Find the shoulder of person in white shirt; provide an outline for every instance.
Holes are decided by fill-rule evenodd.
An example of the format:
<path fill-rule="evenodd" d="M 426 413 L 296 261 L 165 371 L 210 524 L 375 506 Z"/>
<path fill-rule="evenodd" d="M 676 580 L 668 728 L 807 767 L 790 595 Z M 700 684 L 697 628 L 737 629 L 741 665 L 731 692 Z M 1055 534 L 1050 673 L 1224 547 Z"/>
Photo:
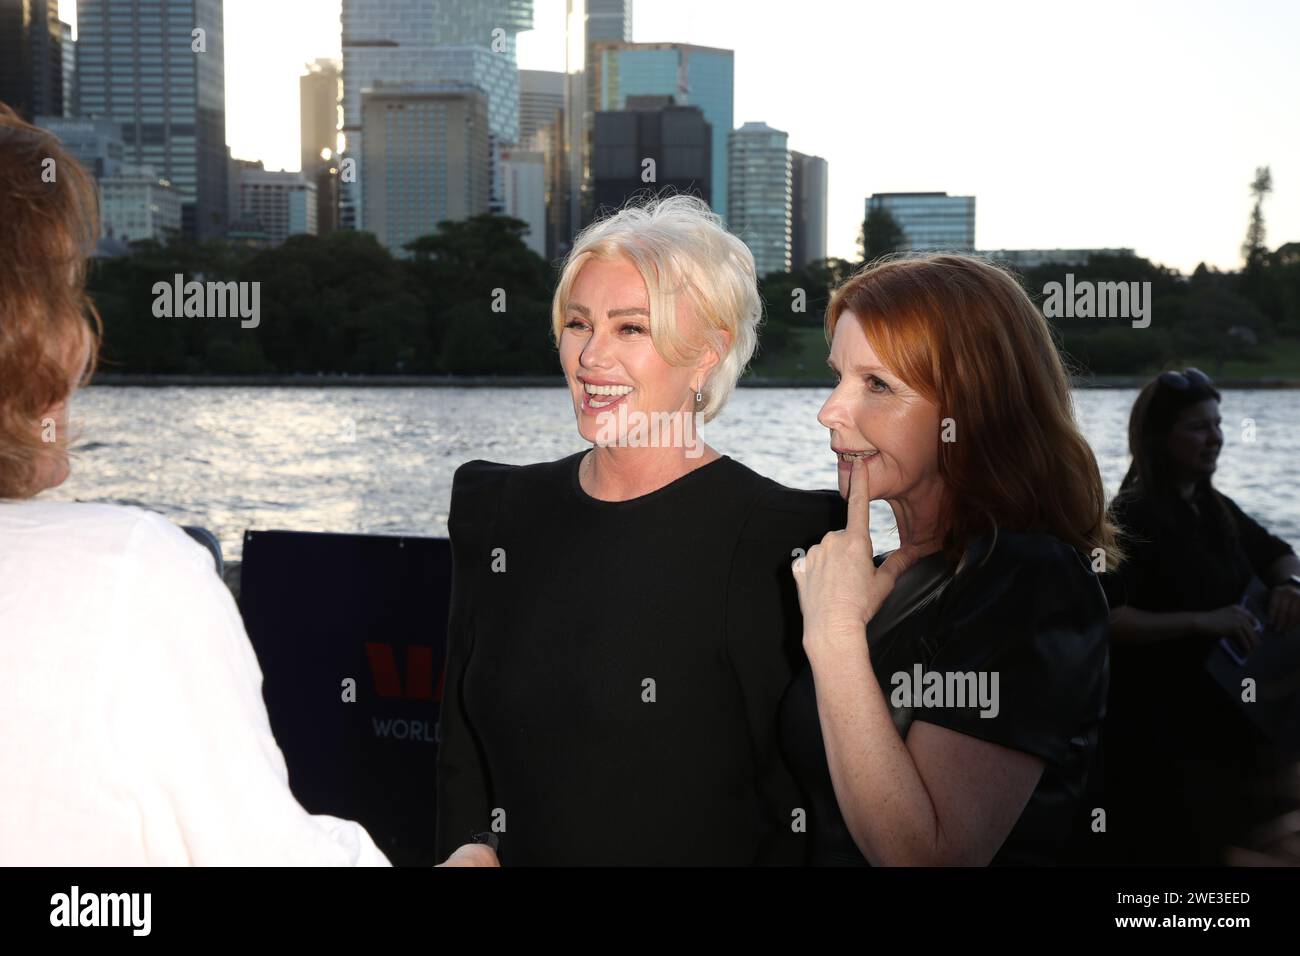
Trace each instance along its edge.
<path fill-rule="evenodd" d="M 139 811 L 141 848 L 119 843 L 120 852 L 150 863 L 387 865 L 387 860 L 360 824 L 306 812 L 289 791 L 285 761 L 273 737 L 261 694 L 262 675 L 233 598 L 215 573 L 210 554 L 162 516 L 134 507 L 27 500 L 0 504 L 0 538 L 7 572 L 0 587 L 0 615 L 11 620 L 11 639 L 40 632 L 39 653 L 27 640 L 21 657 L 28 668 L 45 670 L 67 683 L 63 706 L 103 707 L 103 713 L 83 715 L 103 726 L 101 745 L 112 748 L 114 765 L 80 762 L 73 773 L 97 767 L 116 778 L 104 791 L 125 789 Z M 33 767 L 23 778 L 29 783 L 56 781 Z M 44 745 L 52 761 L 62 766 L 56 739 Z M 123 838 L 109 827 L 98 830 L 110 845 Z M 69 848 L 54 846 L 47 849 L 56 858 L 69 859 Z M 85 779 L 82 789 L 93 793 L 99 782 Z M 41 733 L 39 726 L 27 726 L 23 736 Z M 46 806 L 59 794 L 40 794 Z M 40 709 L 40 702 L 28 701 L 28 712 Z"/>

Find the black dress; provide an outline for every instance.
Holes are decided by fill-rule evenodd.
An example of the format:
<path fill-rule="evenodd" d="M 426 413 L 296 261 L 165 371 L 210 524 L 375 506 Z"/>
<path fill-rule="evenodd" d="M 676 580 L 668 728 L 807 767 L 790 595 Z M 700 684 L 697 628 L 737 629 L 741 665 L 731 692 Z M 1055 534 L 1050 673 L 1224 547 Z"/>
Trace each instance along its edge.
<path fill-rule="evenodd" d="M 996 865 L 1048 865 L 1057 862 L 1079 813 L 1104 710 L 1107 675 L 1107 606 L 1100 584 L 1084 556 L 1051 535 L 1001 532 L 976 538 L 967 549 L 964 567 L 955 575 L 942 552 L 923 558 L 905 572 L 866 629 L 872 665 L 898 730 L 905 740 L 912 722 L 924 721 L 1038 756 L 1047 766 L 1022 814 L 992 862 Z M 793 683 L 781 710 L 782 745 L 806 795 L 813 865 L 867 865 L 844 822 L 834 794 L 821 731 L 812 671 L 805 665 Z M 984 718 L 978 706 L 903 706 L 894 699 L 894 674 L 914 674 L 917 664 L 925 671 L 998 673 L 997 715 Z"/>
<path fill-rule="evenodd" d="M 1111 808 L 1108 834 L 1099 861 L 1115 863 L 1222 864 L 1225 844 L 1240 836 L 1256 812 L 1245 804 L 1249 794 L 1240 785 L 1265 769 L 1268 742 L 1206 671 L 1205 662 L 1219 638 L 1188 634 L 1182 637 L 1141 644 L 1114 643 L 1109 707 L 1102 738 L 1104 780 L 1096 798 Z M 1102 579 L 1110 604 L 1160 613 L 1212 610 L 1238 603 L 1254 574 L 1266 581 L 1269 566 L 1292 547 L 1269 533 L 1224 495 L 1222 509 L 1204 486 L 1194 495 L 1195 509 L 1178 495 L 1124 493 L 1112 503 L 1111 515 L 1125 532 L 1126 563 Z"/>
<path fill-rule="evenodd" d="M 792 555 L 845 523 L 845 504 L 836 492 L 791 491 L 724 455 L 647 495 L 619 503 L 593 499 L 577 479 L 582 454 L 526 467 L 472 461 L 456 471 L 449 522 L 454 571 L 446 680 L 440 731 L 437 840 L 439 860 L 497 822 L 502 865 L 592 864 L 607 865 L 803 863 L 807 844 L 790 826 L 800 796 L 776 745 L 776 712 L 801 651 L 801 618 L 791 570 Z"/>

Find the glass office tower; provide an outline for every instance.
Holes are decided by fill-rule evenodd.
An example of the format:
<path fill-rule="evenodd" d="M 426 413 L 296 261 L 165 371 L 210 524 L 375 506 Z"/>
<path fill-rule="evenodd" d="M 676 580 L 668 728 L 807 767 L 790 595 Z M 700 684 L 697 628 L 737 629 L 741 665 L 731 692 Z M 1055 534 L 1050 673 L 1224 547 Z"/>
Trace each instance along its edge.
<path fill-rule="evenodd" d="M 868 217 L 873 209 L 884 209 L 890 213 L 905 234 L 905 251 L 947 251 L 970 252 L 975 250 L 975 196 L 949 196 L 944 192 L 924 192 L 920 193 L 884 193 L 874 194 L 866 200 L 866 213 Z"/>
<path fill-rule="evenodd" d="M 227 189 L 223 0 L 81 0 L 78 10 L 77 68 L 81 116 L 119 123 L 128 164 L 151 167 L 178 191 L 183 200 L 183 233 L 198 240 L 226 235 Z M 203 30 L 204 52 L 194 52 L 195 30 Z"/>
<path fill-rule="evenodd" d="M 734 53 L 730 50 L 675 43 L 606 43 L 594 43 L 593 60 L 588 69 L 588 82 L 594 84 L 596 111 L 624 110 L 628 96 L 671 95 L 678 106 L 698 106 L 712 130 L 712 177 L 713 209 L 727 220 L 729 199 L 728 137 L 734 126 Z"/>
<path fill-rule="evenodd" d="M 64 116 L 64 78 L 62 34 L 57 0 L 0 0 L 0 101 L 5 103 L 30 122 L 37 115 Z"/>
<path fill-rule="evenodd" d="M 774 272 L 788 272 L 791 267 L 792 211 L 792 172 L 787 133 L 760 122 L 748 122 L 730 134 L 730 230 L 746 243 L 754 257 L 757 275 L 761 277 Z"/>
<path fill-rule="evenodd" d="M 466 83 L 482 90 L 487 98 L 493 160 L 498 147 L 518 141 L 519 87 L 516 51 L 517 33 L 532 29 L 534 0 L 343 0 L 341 11 L 343 60 L 343 127 L 346 156 L 356 161 L 358 180 L 364 175 L 365 148 L 362 131 L 362 91 L 401 84 L 430 85 Z M 366 228 L 359 184 L 342 183 L 341 224 L 346 228 Z"/>

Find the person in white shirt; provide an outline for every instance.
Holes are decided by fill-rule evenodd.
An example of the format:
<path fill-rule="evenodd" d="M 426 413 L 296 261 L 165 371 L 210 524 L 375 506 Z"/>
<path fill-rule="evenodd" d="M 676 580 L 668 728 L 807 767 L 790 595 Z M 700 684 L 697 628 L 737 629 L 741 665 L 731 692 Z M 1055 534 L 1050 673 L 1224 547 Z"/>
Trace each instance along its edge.
<path fill-rule="evenodd" d="M 134 507 L 41 501 L 36 496 L 67 478 L 67 400 L 93 371 L 102 329 L 84 290 L 86 255 L 98 235 L 94 185 L 51 135 L 31 126 L 0 103 L 0 365 L 0 865 L 390 865 L 364 828 L 355 822 L 306 812 L 290 791 L 285 760 L 272 734 L 261 692 L 262 674 L 232 596 L 217 576 L 209 553 L 158 514 Z M 492 849 L 476 844 L 460 848 L 444 865 L 496 865 Z M 56 176 L 43 175 L 51 159 Z"/>

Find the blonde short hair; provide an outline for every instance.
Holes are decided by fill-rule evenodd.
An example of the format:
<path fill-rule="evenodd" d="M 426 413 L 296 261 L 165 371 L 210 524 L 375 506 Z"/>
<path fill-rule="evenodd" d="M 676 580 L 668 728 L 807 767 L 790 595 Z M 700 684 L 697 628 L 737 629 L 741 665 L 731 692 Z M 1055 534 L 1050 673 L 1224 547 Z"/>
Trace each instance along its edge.
<path fill-rule="evenodd" d="M 698 409 L 707 423 L 721 411 L 755 352 L 762 311 L 753 256 L 745 244 L 723 227 L 720 217 L 701 199 L 688 195 L 673 195 L 626 207 L 582 230 L 565 261 L 552 305 L 552 335 L 558 346 L 571 288 L 582 267 L 591 259 L 611 260 L 623 257 L 631 261 L 643 278 L 648 293 L 651 337 L 658 353 L 671 365 L 682 366 L 697 361 L 701 349 L 691 347 L 690 334 L 676 327 L 675 297 L 683 294 L 701 321 L 705 346 L 715 349 L 720 357 L 702 385 L 703 399 Z M 730 333 L 730 344 L 722 333 Z"/>

